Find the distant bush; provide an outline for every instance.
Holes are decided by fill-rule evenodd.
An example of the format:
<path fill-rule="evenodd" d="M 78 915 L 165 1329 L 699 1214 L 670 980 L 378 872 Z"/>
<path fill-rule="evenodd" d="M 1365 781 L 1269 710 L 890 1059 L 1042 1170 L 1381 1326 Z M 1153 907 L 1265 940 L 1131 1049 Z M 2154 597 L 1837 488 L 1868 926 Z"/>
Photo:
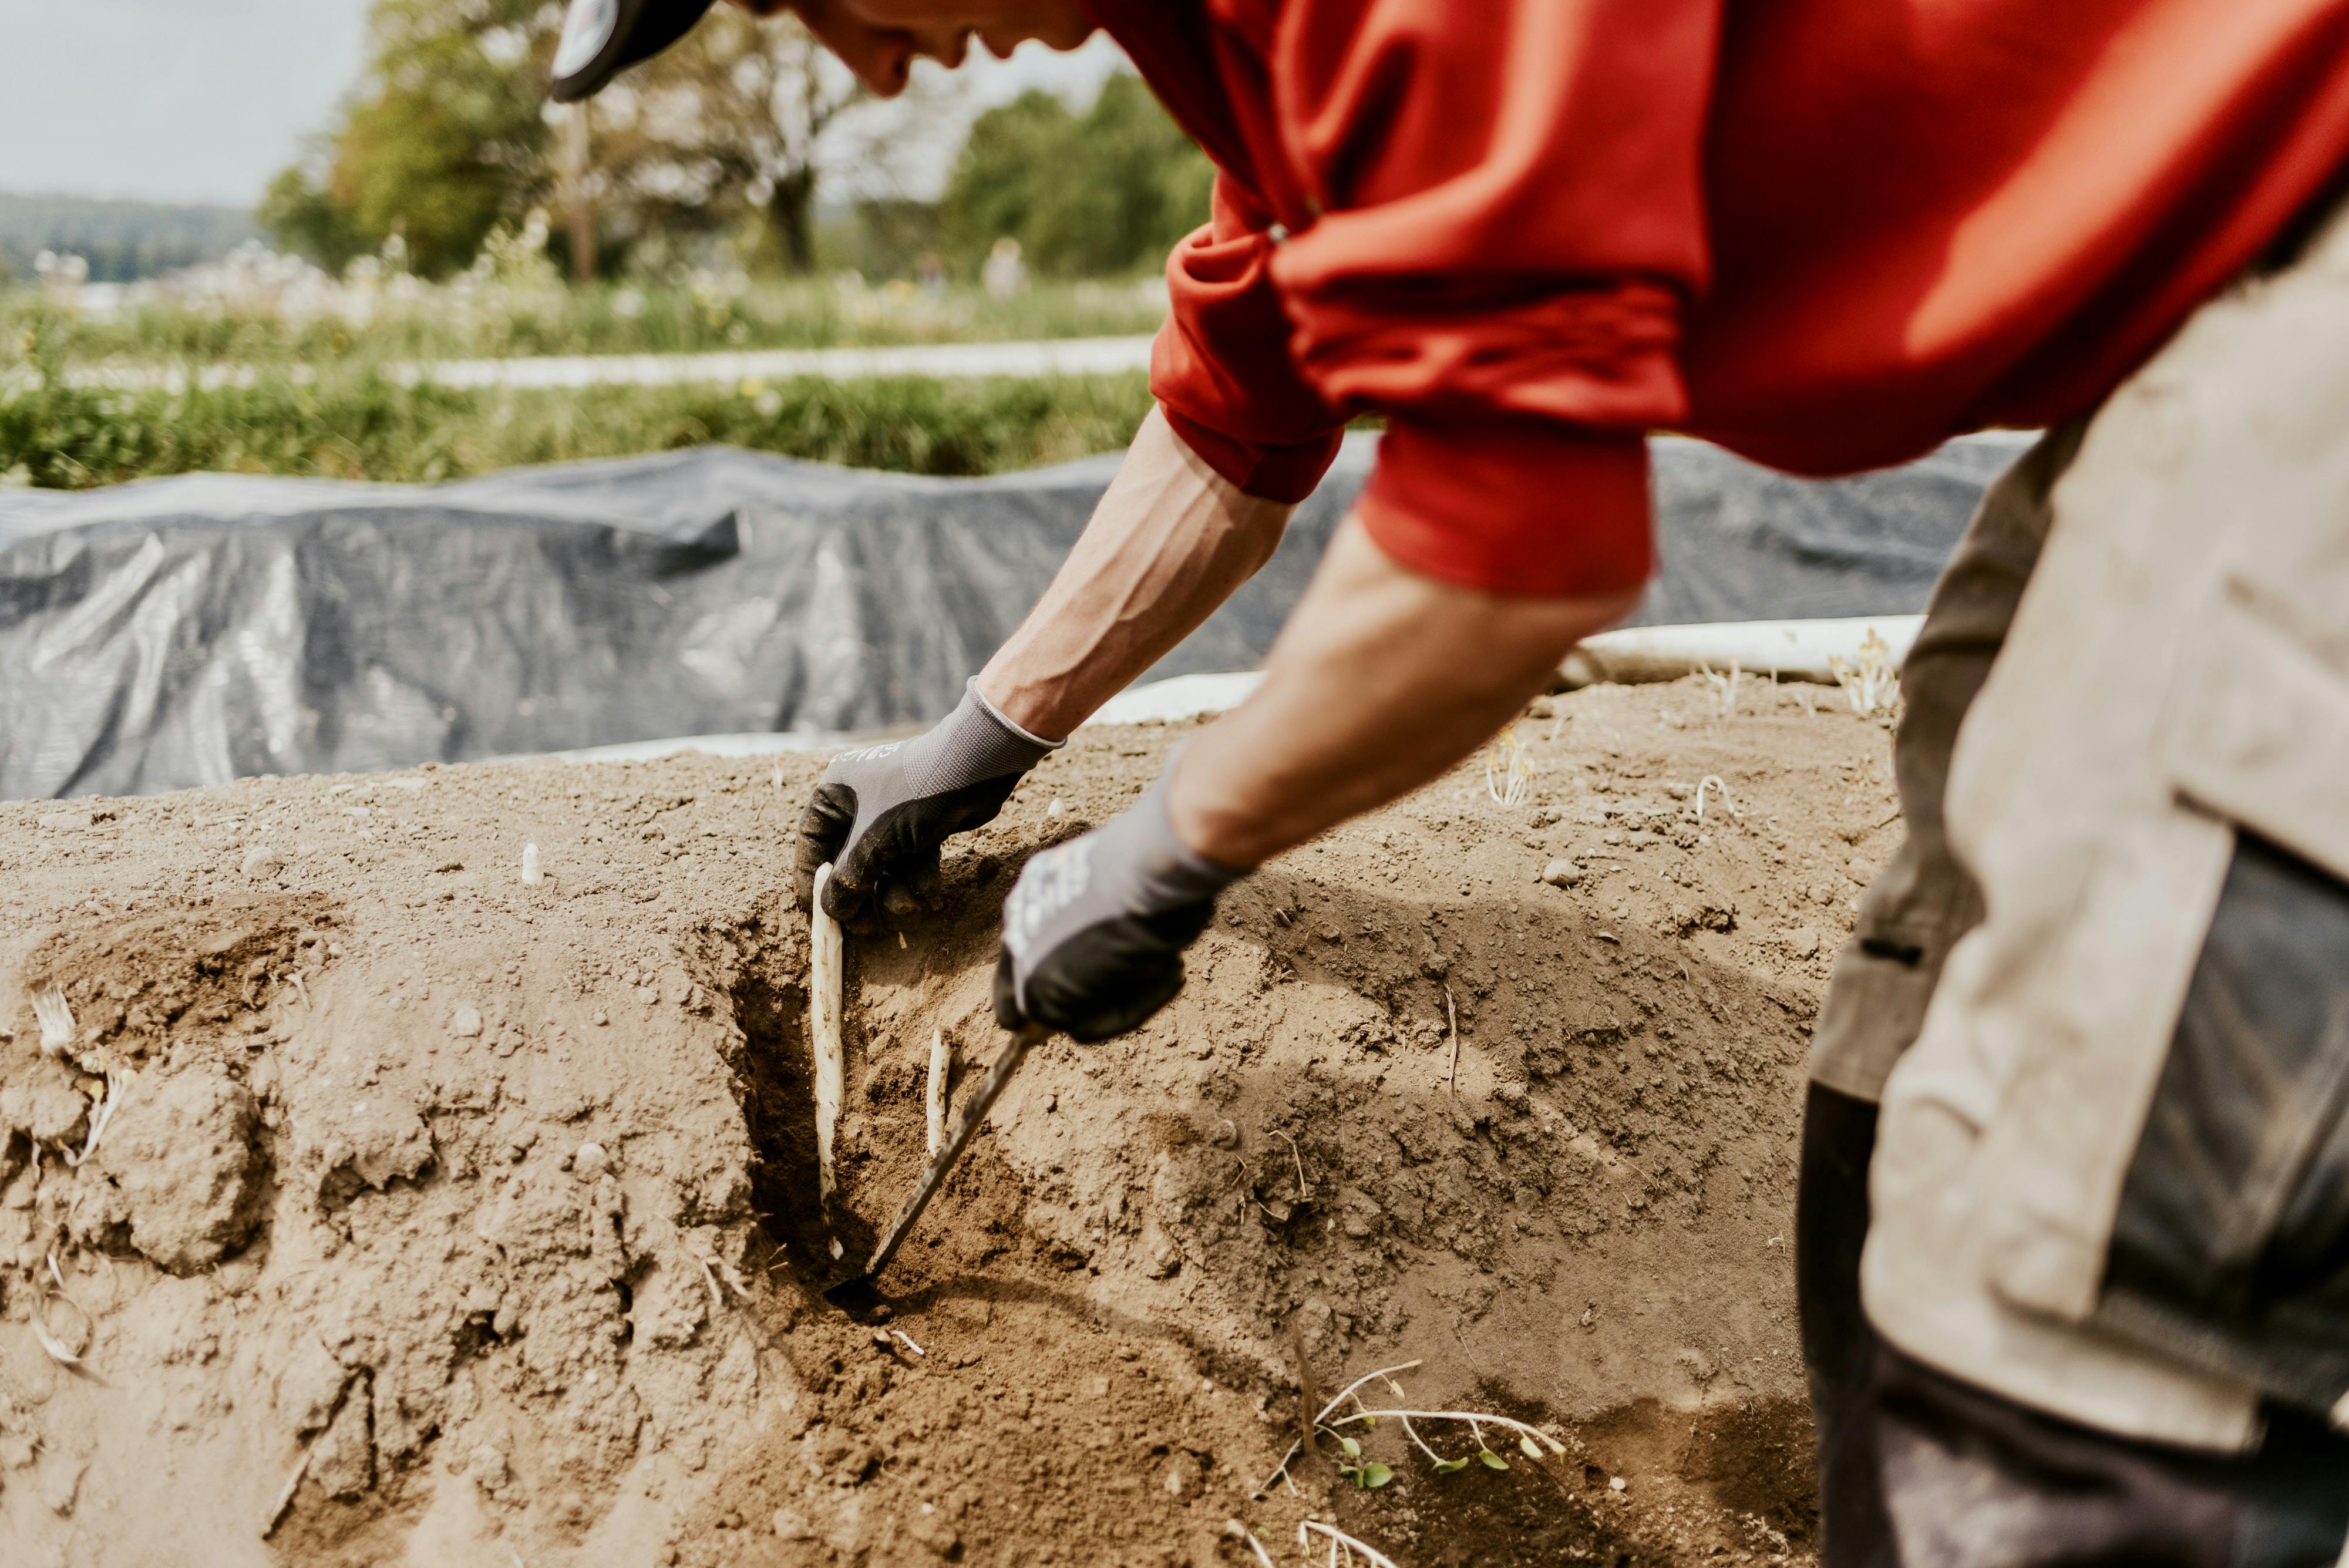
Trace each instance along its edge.
<path fill-rule="evenodd" d="M 1178 239 L 1206 219 L 1214 170 L 1206 158 L 1170 119 L 1138 76 L 1112 76 L 1091 109 L 1078 116 L 1052 95 L 1034 90 L 978 118 L 953 170 L 941 206 L 943 231 L 950 252 L 964 267 L 972 267 L 999 236 L 1019 240 L 1029 265 L 1040 274 L 1072 276 L 1110 275 L 1157 265 Z"/>
<path fill-rule="evenodd" d="M 910 279 L 918 275 L 925 256 L 943 254 L 947 247 L 938 203 L 906 198 L 885 198 L 860 201 L 847 209 L 826 213 L 817 223 L 816 249 L 821 265 L 830 270 L 850 269 L 869 279 Z"/>
<path fill-rule="evenodd" d="M 955 381 L 919 379 L 746 383 L 732 387 L 606 387 L 559 391 L 471 391 L 398 384 L 373 373 L 329 377 L 307 384 L 269 376 L 250 386 L 211 390 L 130 393 L 58 386 L 0 391 L 0 483 L 75 489 L 194 470 L 436 483 L 523 464 L 621 455 L 716 442 L 848 465 L 928 474 L 966 475 L 1013 470 L 1123 447 L 1152 404 L 1143 375 Z"/>

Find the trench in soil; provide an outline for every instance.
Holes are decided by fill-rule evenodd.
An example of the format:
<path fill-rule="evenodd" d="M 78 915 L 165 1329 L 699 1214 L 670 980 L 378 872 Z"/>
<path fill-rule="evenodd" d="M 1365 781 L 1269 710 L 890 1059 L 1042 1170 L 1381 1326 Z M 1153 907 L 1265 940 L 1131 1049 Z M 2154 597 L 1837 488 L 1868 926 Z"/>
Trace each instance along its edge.
<path fill-rule="evenodd" d="M 1340 993 L 1319 996 L 1303 1021 L 1304 1054 L 1275 1034 L 1241 1050 L 1241 1088 L 1215 1105 L 1153 1096 L 1154 1074 L 1120 1082 L 1116 1055 L 1061 1045 L 1031 1057 L 1026 1107 L 1008 1096 L 1000 1118 L 1013 1122 L 1010 1137 L 984 1136 L 976 1142 L 882 1282 L 880 1311 L 849 1315 L 825 1303 L 819 1293 L 866 1252 L 923 1165 L 923 1085 L 930 1031 L 940 1028 L 960 1048 L 956 1086 L 964 1090 L 999 1041 L 983 1015 L 984 981 L 992 959 L 989 923 L 968 917 L 934 922 L 902 948 L 886 938 L 851 940 L 848 960 L 848 1086 L 837 1152 L 839 1184 L 829 1215 L 817 1206 L 805 975 L 792 969 L 804 947 L 776 950 L 746 964 L 732 991 L 736 1021 L 745 1035 L 744 1108 L 759 1158 L 752 1183 L 759 1220 L 771 1247 L 768 1279 L 796 1299 L 781 1321 L 802 1344 L 834 1346 L 831 1353 L 793 1358 L 818 1394 L 820 1415 L 805 1442 L 813 1485 L 780 1461 L 750 1466 L 711 1517 L 757 1521 L 774 1509 L 820 1521 L 842 1507 L 842 1472 L 824 1464 L 848 1433 L 849 1482 L 868 1501 L 889 1498 L 893 1480 L 912 1492 L 935 1489 L 937 1467 L 918 1452 L 910 1465 L 888 1436 L 894 1426 L 905 1448 L 961 1447 L 970 1411 L 954 1394 L 945 1396 L 943 1418 L 920 1384 L 937 1370 L 893 1348 L 881 1354 L 887 1369 L 876 1380 L 872 1330 L 906 1329 L 934 1342 L 938 1324 L 984 1324 L 990 1344 L 1030 1342 L 1053 1347 L 1043 1355 L 995 1352 L 1011 1379 L 1030 1385 L 1022 1409 L 1051 1412 L 1012 1420 L 1012 1441 L 1024 1448 L 1102 1447 L 1081 1399 L 1053 1397 L 1108 1380 L 1078 1374 L 1091 1361 L 1123 1374 L 1147 1349 L 1254 1403 L 1255 1441 L 1211 1443 L 1178 1434 L 1179 1404 L 1147 1388 L 1127 1439 L 1143 1443 L 1089 1480 L 1079 1464 L 1069 1476 L 980 1466 L 982 1495 L 958 1494 L 953 1560 L 1126 1561 L 1092 1550 L 1128 1536 L 1118 1523 L 1139 1523 L 1127 1543 L 1146 1551 L 1172 1541 L 1176 1561 L 1243 1561 L 1230 1542 L 1200 1539 L 1182 1545 L 1185 1510 L 1143 1510 L 1133 1521 L 1113 1521 L 1090 1511 L 1061 1515 L 1068 1542 L 1085 1542 L 1062 1556 L 1051 1542 L 1007 1550 L 1019 1513 L 1050 1496 L 1098 1488 L 1112 1497 L 1170 1465 L 1199 1470 L 1200 1497 L 1282 1532 L 1313 1508 L 1416 1564 L 1496 1563 L 1537 1558 L 1629 1563 L 1801 1553 L 1816 1546 L 1809 1423 L 1800 1397 L 1787 1393 L 1785 1369 L 1754 1387 L 1732 1376 L 1708 1391 L 1718 1368 L 1700 1366 L 1694 1385 L 1680 1379 L 1666 1398 L 1651 1393 L 1598 1409 L 1559 1410 L 1518 1373 L 1546 1356 L 1539 1341 L 1516 1337 L 1526 1318 L 1502 1314 L 1485 1334 L 1462 1333 L 1459 1298 L 1413 1276 L 1427 1272 L 1391 1243 L 1378 1282 L 1414 1302 L 1384 1335 L 1340 1330 L 1312 1288 L 1337 1272 L 1316 1270 L 1346 1247 L 1330 1240 L 1345 1200 L 1325 1189 L 1373 1184 L 1380 1160 L 1359 1156 L 1365 1130 L 1454 1115 L 1451 1084 L 1433 1095 L 1436 1063 L 1392 1040 L 1387 1052 L 1351 1053 L 1373 1079 L 1307 1111 L 1337 1112 L 1350 1126 L 1315 1128 L 1292 1114 L 1298 1084 L 1310 1084 L 1328 1054 L 1313 1054 L 1314 1035 L 1361 1033 L 1365 994 L 1380 1011 L 1430 1013 L 1448 988 L 1426 973 L 1410 940 L 1391 943 L 1402 963 L 1331 966 L 1323 943 L 1331 926 L 1367 932 L 1412 924 L 1413 908 L 1309 877 L 1262 877 L 1253 909 L 1231 911 L 1268 940 L 1209 942 L 1195 962 L 1203 992 L 1236 960 L 1259 966 L 1255 989 L 1272 982 Z M 1063 1227 L 1030 1227 L 1040 1197 L 1049 1210 L 1060 1162 L 1037 1169 L 1034 1144 L 1019 1136 L 1035 1126 L 1035 1100 L 1050 1106 L 1087 1078 L 1119 1104 L 1117 1137 L 1131 1156 L 1086 1189 L 1058 1195 L 1081 1211 L 1123 1210 L 1124 1195 L 1145 1202 L 1142 1172 L 1149 1160 L 1195 1157 L 1218 1108 L 1238 1113 L 1260 1172 L 1245 1190 L 1262 1234 L 1253 1255 L 1220 1260 L 1212 1245 L 1198 1248 L 1184 1267 L 1224 1302 L 1252 1298 L 1261 1322 L 1223 1312 L 1186 1313 L 1146 1286 Z M 1326 1391 L 1373 1364 L 1419 1355 L 1430 1339 L 1449 1340 L 1437 1375 L 1459 1390 L 1448 1403 L 1511 1415 L 1561 1435 L 1573 1451 L 1567 1461 L 1516 1462 L 1506 1475 L 1480 1469 L 1448 1482 L 1407 1484 L 1368 1493 L 1336 1479 L 1330 1459 L 1307 1461 L 1267 1496 L 1255 1493 L 1297 1422 L 1294 1367 L 1283 1365 L 1279 1333 L 1292 1318 L 1313 1337 L 1318 1384 Z M 1573 1085 L 1572 1066 L 1560 1073 L 1558 1039 L 1588 1053 L 1611 1052 L 1602 1069 L 1654 1060 L 1661 1044 L 1700 1054 L 1733 1080 L 1736 1037 L 1758 1012 L 1781 1015 L 1785 1002 L 1745 975 L 1695 950 L 1638 940 L 1603 984 L 1582 983 L 1576 1011 L 1598 1010 L 1623 1022 L 1530 1033 L 1531 1075 L 1507 1075 L 1532 1089 L 1516 1103 L 1537 1116 L 1545 1101 L 1586 1114 L 1618 1089 L 1585 1064 L 1580 1096 L 1557 1092 Z M 1724 1153 L 1732 1129 L 1705 1134 L 1706 1110 L 1675 1085 L 1661 1097 L 1684 1102 L 1661 1118 L 1686 1137 L 1655 1197 L 1702 1254 L 1723 1245 L 1705 1219 L 1708 1200 L 1723 1210 L 1741 1206 L 1727 1193 L 1708 1190 L 1723 1166 L 1753 1164 L 1752 1153 Z M 1498 912 L 1448 923 L 1446 965 L 1464 977 L 1509 969 L 1523 953 Z M 1642 1279 L 1671 1241 L 1650 1224 L 1644 1248 L 1617 1258 L 1603 1233 L 1577 1246 L 1535 1245 L 1549 1261 L 1588 1265 L 1617 1287 Z M 1474 1272 L 1493 1272 L 1490 1244 L 1506 1233 L 1509 1210 L 1544 1207 L 1521 1163 L 1517 1174 L 1454 1207 L 1451 1218 L 1485 1230 L 1485 1254 Z M 1233 998 L 1209 999 L 1204 1017 L 1167 1019 L 1137 1049 L 1163 1055 L 1168 1045 L 1233 1033 Z M 983 856 L 964 858 L 960 904 L 988 910 L 996 900 L 976 895 L 1017 870 Z M 1392 1427 L 1367 1437 L 1366 1450 L 1404 1474 L 1415 1459 Z M 1657 1138 L 1653 1117 L 1643 1137 L 1601 1127 L 1602 1140 L 1630 1155 Z M 1512 1026 L 1507 1005 L 1472 1003 L 1481 1023 L 1497 1032 Z M 1310 1162 L 1322 1194 L 1291 1191 L 1288 1169 Z M 1469 1282 L 1469 1316 L 1492 1308 L 1495 1293 Z M 1590 939 L 1590 931 L 1540 928 L 1534 942 Z M 1450 1288 L 1460 1284 L 1458 1260 L 1439 1255 Z M 1381 1104 L 1390 1067 L 1401 1093 Z M 1711 1015 L 1711 1038 L 1692 1025 L 1698 1013 Z M 1439 1441 L 1462 1453 L 1459 1432 L 1451 1429 Z M 1618 1371 L 1616 1382 L 1639 1384 L 1640 1373 Z M 1615 1481 L 1636 1477 L 1636 1500 Z M 1584 1174 L 1619 1158 L 1609 1149 Z M 1262 1011 L 1261 1002 L 1240 1001 L 1238 1011 Z M 829 1255 L 835 1238 L 844 1251 L 837 1263 Z M 1702 1352 L 1682 1351 L 1681 1361 L 1702 1361 Z M 1177 1486 L 1167 1501 L 1191 1501 Z M 1782 1267 L 1782 1251 L 1764 1270 Z"/>
<path fill-rule="evenodd" d="M 751 1174 L 752 1204 L 760 1229 L 774 1251 L 770 1264 L 778 1264 L 802 1284 L 822 1285 L 821 1267 L 833 1234 L 818 1199 L 819 1185 L 814 1129 L 812 1059 L 807 1023 L 808 991 L 804 979 L 769 973 L 754 961 L 730 992 L 735 1021 L 745 1037 L 741 1103 L 754 1154 Z"/>

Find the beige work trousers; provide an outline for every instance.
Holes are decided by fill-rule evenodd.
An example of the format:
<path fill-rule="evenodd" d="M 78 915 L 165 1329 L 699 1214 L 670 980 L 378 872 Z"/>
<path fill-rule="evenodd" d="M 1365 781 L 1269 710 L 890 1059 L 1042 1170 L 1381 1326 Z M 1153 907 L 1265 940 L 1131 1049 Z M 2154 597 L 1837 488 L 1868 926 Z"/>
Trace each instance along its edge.
<path fill-rule="evenodd" d="M 1820 1017 L 1812 1073 L 1826 1087 L 1882 1103 L 1861 1282 L 1868 1316 L 1886 1339 L 1922 1362 L 2026 1405 L 2128 1437 L 2237 1452 L 2257 1440 L 2261 1391 L 2250 1383 L 2116 1334 L 2097 1318 L 2120 1194 L 2241 828 L 2337 877 L 2349 877 L 2349 223 L 2335 216 L 2293 264 L 2215 298 L 2087 421 L 2052 432 L 1992 490 L 1937 590 L 1902 680 L 1906 711 L 1894 751 L 1908 839 L 1868 893 Z"/>

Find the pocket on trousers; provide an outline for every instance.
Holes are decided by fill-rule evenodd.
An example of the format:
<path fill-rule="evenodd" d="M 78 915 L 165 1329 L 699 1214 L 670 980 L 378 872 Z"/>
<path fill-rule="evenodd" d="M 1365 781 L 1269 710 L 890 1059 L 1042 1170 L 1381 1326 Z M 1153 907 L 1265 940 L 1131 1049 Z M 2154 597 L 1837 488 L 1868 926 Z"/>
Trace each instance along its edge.
<path fill-rule="evenodd" d="M 2322 1415 L 2333 1412 L 2349 1394 L 2349 883 L 2250 832 L 2238 830 L 2236 849 L 2119 1201 L 2097 1316 L 2114 1330 L 2212 1370 L 2253 1382 L 2273 1397 Z"/>
<path fill-rule="evenodd" d="M 2249 585 L 2230 581 L 2196 618 L 2195 644 L 2166 700 L 2161 765 L 2178 795 L 2343 877 L 2349 877 L 2349 672 L 2323 659 L 2284 626 L 2281 613 L 2258 603 Z"/>

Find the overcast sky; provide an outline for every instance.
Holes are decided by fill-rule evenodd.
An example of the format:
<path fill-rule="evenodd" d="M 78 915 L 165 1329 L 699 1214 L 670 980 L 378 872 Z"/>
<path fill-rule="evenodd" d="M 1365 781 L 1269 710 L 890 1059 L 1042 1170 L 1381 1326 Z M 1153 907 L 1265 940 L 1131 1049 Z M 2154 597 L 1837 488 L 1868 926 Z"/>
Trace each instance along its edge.
<path fill-rule="evenodd" d="M 293 159 L 302 135 L 321 125 L 360 67 L 365 0 L 0 0 L 0 190 L 252 203 L 270 176 Z"/>
<path fill-rule="evenodd" d="M 323 127 L 361 65 L 366 0 L 0 0 L 0 191 L 252 204 L 272 175 L 297 155 L 302 137 Z M 1118 57 L 1101 38 L 1079 57 L 1022 55 L 974 85 L 981 100 L 1001 100 L 1030 83 L 1087 95 Z"/>

